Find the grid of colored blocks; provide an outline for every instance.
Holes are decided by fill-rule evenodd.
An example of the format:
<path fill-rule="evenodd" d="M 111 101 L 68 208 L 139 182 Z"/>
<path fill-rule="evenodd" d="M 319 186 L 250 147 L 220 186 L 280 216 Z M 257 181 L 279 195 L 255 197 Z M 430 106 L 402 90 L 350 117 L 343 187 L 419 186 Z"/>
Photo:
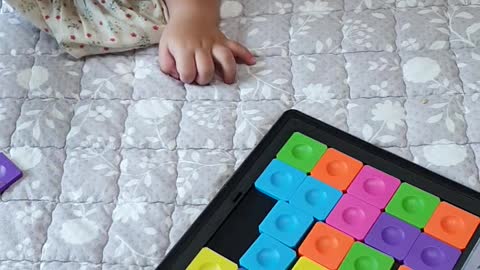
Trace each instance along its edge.
<path fill-rule="evenodd" d="M 323 266 L 327 267 L 329 269 L 337 269 L 350 249 L 354 241 L 353 238 L 337 230 L 326 224 L 320 222 L 315 224 L 313 228 L 299 248 L 298 253 L 301 255 L 309 258 Z"/>
<path fill-rule="evenodd" d="M 479 218 L 446 202 L 440 202 L 439 198 L 368 165 L 363 166 L 363 163 L 334 149 L 326 149 L 326 146 L 299 133 L 294 133 L 274 159 L 255 182 L 255 186 L 258 191 L 278 201 L 258 227 L 260 235 L 240 259 L 241 269 L 252 270 L 314 270 L 318 269 L 359 270 L 375 270 L 392 269 L 395 260 L 402 270 L 420 269 L 425 270 L 453 270 L 462 250 L 467 246 L 480 224 Z M 221 260 L 222 256 L 211 256 L 213 266 Z"/>
<path fill-rule="evenodd" d="M 255 186 L 258 190 L 267 195 L 278 200 L 289 200 L 293 193 L 306 177 L 306 174 L 278 160 L 273 160 L 264 171 L 255 183 Z"/>
<path fill-rule="evenodd" d="M 286 163 L 306 173 L 311 171 L 318 161 L 323 155 L 327 149 L 327 146 L 300 133 L 296 132 L 291 136 L 287 142 L 281 149 L 277 155 L 277 159 Z"/>
<path fill-rule="evenodd" d="M 460 251 L 425 234 L 420 234 L 404 261 L 405 265 L 413 269 L 432 270 L 449 270 L 453 269 L 460 255 Z"/>
<path fill-rule="evenodd" d="M 312 177 L 313 177 L 333 187 L 342 191 L 345 191 L 361 169 L 363 165 L 361 162 L 346 155 L 334 149 L 330 148 L 325 153 L 311 173 Z"/>
<path fill-rule="evenodd" d="M 380 214 L 380 210 L 373 206 L 349 194 L 344 194 L 325 222 L 358 240 L 363 240 L 370 229 L 377 219 Z"/>
<path fill-rule="evenodd" d="M 370 166 L 367 165 L 362 168 L 348 189 L 348 193 L 353 195 L 381 209 L 384 209 L 390 200 L 400 184 L 401 181 Z"/>
<path fill-rule="evenodd" d="M 391 269 L 395 261 L 390 257 L 385 255 L 378 251 L 359 242 L 355 242 L 350 251 L 347 255 L 339 270 L 378 270 Z"/>
<path fill-rule="evenodd" d="M 365 243 L 386 254 L 395 258 L 396 260 L 401 261 L 406 257 L 410 249 L 419 235 L 420 234 L 420 230 L 386 213 L 382 213 L 368 234 L 365 240 Z"/>
<path fill-rule="evenodd" d="M 16 181 L 22 177 L 22 173 L 4 154 L 0 152 L 0 194 Z"/>
<path fill-rule="evenodd" d="M 445 202 L 441 202 L 435 211 L 432 217 L 425 227 L 424 231 L 431 236 L 447 243 L 461 250 L 465 249 L 468 243 L 479 225 L 480 220 L 479 218 L 452 205 Z"/>
<path fill-rule="evenodd" d="M 296 263 L 292 269 L 293 270 L 328 270 L 328 269 L 324 267 L 305 257 L 301 257 Z"/>
<path fill-rule="evenodd" d="M 313 219 L 312 217 L 293 207 L 289 204 L 283 201 L 279 201 L 269 213 L 260 225 L 259 228 L 260 232 L 270 235 L 284 244 L 290 247 L 296 247 L 313 223 Z"/>
<path fill-rule="evenodd" d="M 296 252 L 271 237 L 264 234 L 261 234 L 260 236 L 252 245 L 240 259 L 240 265 L 246 269 L 273 270 L 287 270 L 293 263 L 296 257 Z"/>
<path fill-rule="evenodd" d="M 402 183 L 386 208 L 386 212 L 420 229 L 423 229 L 431 217 L 440 202 L 439 198 L 407 183 Z"/>
<path fill-rule="evenodd" d="M 202 270 L 206 269 L 237 270 L 238 266 L 232 262 L 208 248 L 202 248 L 201 250 L 190 264 L 185 270 Z"/>
<path fill-rule="evenodd" d="M 313 216 L 318 220 L 324 221 L 338 202 L 342 195 L 341 192 L 317 180 L 310 177 L 307 177 L 303 183 L 297 189 L 291 199 L 290 202 L 293 206 Z"/>

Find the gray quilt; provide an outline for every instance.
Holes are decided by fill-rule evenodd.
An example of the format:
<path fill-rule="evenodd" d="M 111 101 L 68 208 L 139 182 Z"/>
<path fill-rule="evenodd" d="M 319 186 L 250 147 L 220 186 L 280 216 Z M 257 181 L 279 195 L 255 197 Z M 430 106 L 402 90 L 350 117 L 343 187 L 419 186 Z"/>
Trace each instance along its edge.
<path fill-rule="evenodd" d="M 99 56 L 76 61 L 60 53 L 53 40 L 21 19 L 4 4 L 0 16 L 0 150 L 5 152 L 25 171 L 25 177 L 0 197 L 0 269 L 102 269 L 109 270 L 154 268 L 279 116 L 288 108 L 296 108 L 348 132 L 479 191 L 480 137 L 480 10 L 480 0 L 241 0 L 222 2 L 222 27 L 230 37 L 246 44 L 259 56 L 256 67 L 239 67 L 238 83 L 230 87 L 218 82 L 206 87 L 184 85 L 160 73 L 157 65 L 155 48 L 117 55 Z"/>

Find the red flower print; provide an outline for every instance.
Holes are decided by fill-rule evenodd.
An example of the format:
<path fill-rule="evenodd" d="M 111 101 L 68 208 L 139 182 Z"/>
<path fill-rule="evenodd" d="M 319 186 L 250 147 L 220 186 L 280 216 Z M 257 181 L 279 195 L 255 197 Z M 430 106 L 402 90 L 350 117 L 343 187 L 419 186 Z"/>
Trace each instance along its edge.
<path fill-rule="evenodd" d="M 111 43 L 112 42 L 115 42 L 117 40 L 114 38 L 110 38 Z"/>
<path fill-rule="evenodd" d="M 158 29 L 159 31 L 159 26 L 155 25 L 154 24 L 153 29 L 157 31 Z"/>
<path fill-rule="evenodd" d="M 132 15 L 128 13 L 126 15 L 127 18 L 131 19 L 132 17 Z"/>
<path fill-rule="evenodd" d="M 49 29 L 45 28 L 44 29 L 45 32 L 49 32 Z"/>
<path fill-rule="evenodd" d="M 84 45 L 82 44 L 78 47 L 83 48 L 84 48 Z"/>
<path fill-rule="evenodd" d="M 61 16 L 57 15 L 56 18 L 58 20 L 62 19 L 61 18 Z"/>
<path fill-rule="evenodd" d="M 104 51 L 108 51 L 110 49 L 106 47 L 105 46 Z"/>
<path fill-rule="evenodd" d="M 88 33 L 86 34 L 87 38 L 91 38 L 92 36 L 92 34 Z"/>
<path fill-rule="evenodd" d="M 76 38 L 74 35 L 70 35 L 70 39 L 73 40 L 77 39 Z"/>
<path fill-rule="evenodd" d="M 135 37 L 133 38 L 137 37 L 137 34 L 136 33 L 131 33 L 131 37 Z"/>
<path fill-rule="evenodd" d="M 48 15 L 46 15 L 45 18 L 47 20 L 51 17 Z"/>

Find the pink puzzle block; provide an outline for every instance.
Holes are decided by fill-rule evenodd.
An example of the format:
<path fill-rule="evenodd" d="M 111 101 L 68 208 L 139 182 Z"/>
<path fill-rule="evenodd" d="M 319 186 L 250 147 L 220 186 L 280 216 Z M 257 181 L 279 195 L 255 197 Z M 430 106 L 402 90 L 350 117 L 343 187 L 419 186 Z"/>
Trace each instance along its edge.
<path fill-rule="evenodd" d="M 349 194 L 345 194 L 330 214 L 326 221 L 330 225 L 340 230 L 358 240 L 363 240 L 368 232 L 375 222 L 380 214 L 380 210 L 377 208 Z"/>
<path fill-rule="evenodd" d="M 350 186 L 347 192 L 362 200 L 371 204 L 381 209 L 384 209 L 396 191 L 400 184 L 400 180 L 394 177 L 384 173 L 370 166 L 364 166 Z"/>

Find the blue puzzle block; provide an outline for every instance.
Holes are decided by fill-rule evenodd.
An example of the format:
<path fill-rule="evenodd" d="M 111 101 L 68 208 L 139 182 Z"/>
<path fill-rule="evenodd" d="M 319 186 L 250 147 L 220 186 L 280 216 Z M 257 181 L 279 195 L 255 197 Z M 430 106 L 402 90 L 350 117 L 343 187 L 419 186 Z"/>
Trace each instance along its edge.
<path fill-rule="evenodd" d="M 299 209 L 321 221 L 325 220 L 342 196 L 342 192 L 311 177 L 307 177 L 303 183 L 301 184 L 292 197 L 289 204 Z"/>
<path fill-rule="evenodd" d="M 255 187 L 261 192 L 265 194 L 278 200 L 289 200 L 291 196 L 298 186 L 302 183 L 306 176 L 306 174 L 280 161 L 275 159 L 269 164 L 265 170 L 260 176 L 255 183 Z"/>
<path fill-rule="evenodd" d="M 294 261 L 296 257 L 296 252 L 276 240 L 265 234 L 261 234 L 260 236 L 252 245 L 240 259 L 240 263 L 241 267 L 251 270 L 287 270 Z"/>
<path fill-rule="evenodd" d="M 286 245 L 293 248 L 297 246 L 312 224 L 314 220 L 313 220 L 312 216 L 306 214 L 283 201 L 279 201 L 268 214 L 259 227 L 259 231 L 268 235 L 276 239 Z"/>

